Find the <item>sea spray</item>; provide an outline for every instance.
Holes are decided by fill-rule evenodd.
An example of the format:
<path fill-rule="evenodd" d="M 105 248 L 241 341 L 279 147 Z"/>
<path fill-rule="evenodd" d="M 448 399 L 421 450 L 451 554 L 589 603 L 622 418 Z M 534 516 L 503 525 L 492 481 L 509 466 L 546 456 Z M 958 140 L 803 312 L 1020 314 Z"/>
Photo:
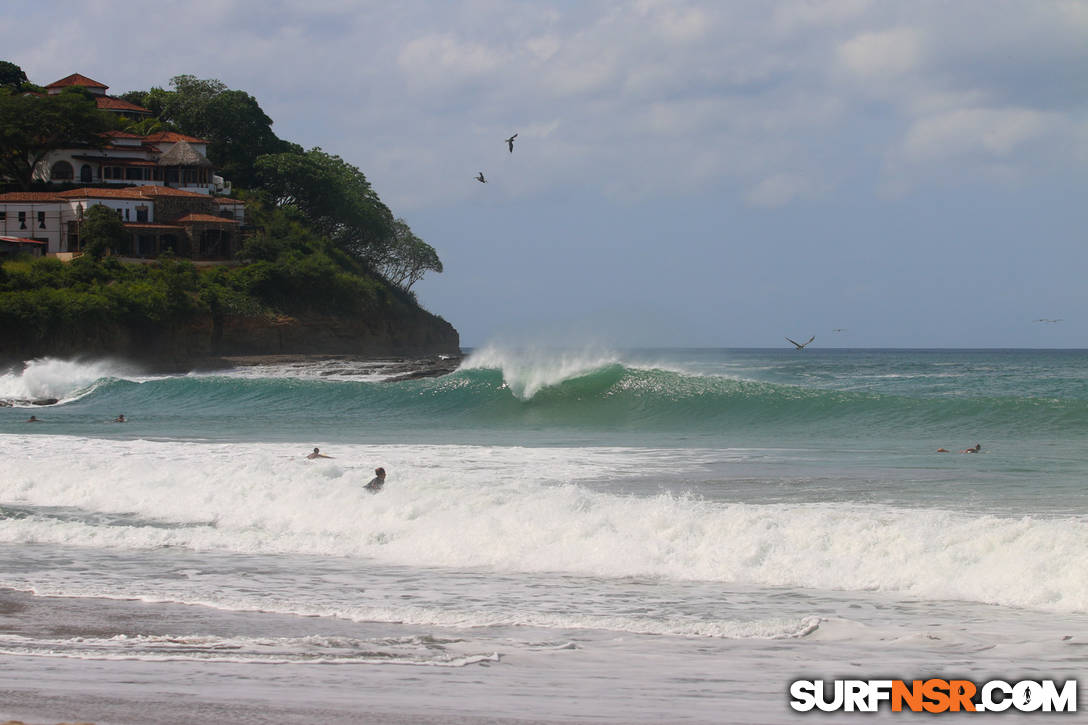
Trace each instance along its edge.
<path fill-rule="evenodd" d="M 0 542 L 96 546 L 128 551 L 161 546 L 258 554 L 282 553 L 357 558 L 398 565 L 484 569 L 499 572 L 562 572 L 604 578 L 646 577 L 824 590 L 881 591 L 931 599 L 953 599 L 1072 612 L 1088 612 L 1088 522 L 1078 517 L 1031 518 L 970 514 L 934 508 L 909 509 L 863 504 L 772 504 L 718 503 L 685 495 L 626 496 L 596 491 L 581 484 L 596 477 L 674 473 L 684 461 L 658 452 L 617 449 L 499 449 L 453 446 L 354 447 L 340 451 L 338 459 L 316 462 L 285 456 L 281 448 L 264 444 L 225 446 L 193 443 L 107 442 L 14 437 L 0 441 L 5 459 L 12 461 L 0 486 Z M 377 456 L 392 474 L 381 496 L 367 496 L 361 489 Z"/>
<path fill-rule="evenodd" d="M 68 360 L 53 358 L 42 358 L 27 361 L 21 369 L 0 374 L 0 401 L 14 401 L 27 402 L 47 399 L 67 402 L 90 393 L 97 384 L 115 378 L 133 378 L 138 373 L 130 366 L 121 362 L 105 360 Z"/>
<path fill-rule="evenodd" d="M 576 351 L 529 349 L 512 350 L 488 345 L 473 353 L 461 366 L 466 370 L 501 370 L 504 385 L 520 400 L 530 400 L 543 389 L 556 386 L 617 365 L 620 360 L 616 354 L 605 351 L 582 350 Z"/>

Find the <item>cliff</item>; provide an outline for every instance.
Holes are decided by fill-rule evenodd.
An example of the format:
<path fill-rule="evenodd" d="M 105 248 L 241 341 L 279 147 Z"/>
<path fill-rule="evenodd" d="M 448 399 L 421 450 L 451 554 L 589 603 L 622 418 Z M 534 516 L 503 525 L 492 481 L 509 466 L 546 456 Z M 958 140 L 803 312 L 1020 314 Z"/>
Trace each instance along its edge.
<path fill-rule="evenodd" d="M 318 315 L 280 316 L 265 315 L 250 317 L 205 315 L 184 325 L 169 327 L 125 324 L 116 322 L 80 327 L 67 326 L 34 340 L 17 340 L 11 335 L 0 335 L 0 365 L 14 365 L 38 357 L 109 357 L 131 360 L 153 370 L 180 371 L 222 365 L 226 357 L 261 356 L 344 356 L 370 359 L 460 354 L 458 333 L 448 322 L 421 309 L 406 309 L 394 317 L 357 317 Z"/>

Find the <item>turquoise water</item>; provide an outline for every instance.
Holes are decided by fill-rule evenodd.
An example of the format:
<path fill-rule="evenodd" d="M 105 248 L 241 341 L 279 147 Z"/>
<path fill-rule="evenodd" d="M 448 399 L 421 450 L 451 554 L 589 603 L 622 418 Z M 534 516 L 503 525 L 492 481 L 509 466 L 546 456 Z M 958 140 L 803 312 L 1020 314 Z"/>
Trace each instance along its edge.
<path fill-rule="evenodd" d="M 271 713 L 316 694 L 349 703 L 359 679 L 383 683 L 367 697 L 392 711 L 632 722 L 689 721 L 792 722 L 783 694 L 792 678 L 902 676 L 1077 677 L 1088 627 L 1088 352 L 1008 350 L 525 350 L 490 347 L 470 351 L 458 372 L 440 378 L 388 383 L 365 367 L 337 361 L 170 376 L 149 375 L 118 362 L 38 360 L 0 379 L 0 444 L 0 597 L 37 614 L 0 631 L 0 662 L 28 683 L 43 680 L 65 693 L 61 662 L 93 663 L 104 690 L 133 681 L 126 661 L 147 667 L 147 691 L 177 691 L 179 700 L 220 687 L 248 688 Z M 373 497 L 362 489 L 379 464 L 390 472 L 384 491 Z M 292 687 L 275 686 L 269 662 L 292 666 Z M 329 679 L 320 662 L 362 669 Z M 316 445 L 333 458 L 311 461 L 303 457 Z"/>
<path fill-rule="evenodd" d="M 1081 351 L 873 351 L 695 350 L 634 351 L 599 357 L 553 354 L 484 351 L 451 376 L 396 383 L 374 380 L 291 376 L 275 369 L 265 377 L 210 375 L 152 378 L 109 375 L 75 384 L 56 378 L 35 394 L 75 398 L 48 411 L 49 432 L 120 435 L 125 432 L 95 427 L 114 410 L 139 416 L 140 432 L 168 437 L 249 440 L 289 437 L 299 423 L 334 440 L 350 441 L 360 434 L 388 441 L 506 443 L 545 445 L 559 443 L 692 445 L 728 441 L 800 443 L 841 439 L 943 440 L 951 445 L 978 437 L 1029 441 L 1078 440 L 1088 433 L 1088 353 Z M 4 426 L 22 423 L 21 412 L 5 410 Z M 9 374 L 8 388 L 19 387 Z"/>

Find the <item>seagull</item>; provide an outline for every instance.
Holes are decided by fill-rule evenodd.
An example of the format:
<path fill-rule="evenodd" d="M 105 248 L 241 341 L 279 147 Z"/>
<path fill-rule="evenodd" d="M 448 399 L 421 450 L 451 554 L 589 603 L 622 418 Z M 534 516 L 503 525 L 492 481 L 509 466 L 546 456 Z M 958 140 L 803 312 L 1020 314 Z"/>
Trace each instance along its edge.
<path fill-rule="evenodd" d="M 836 333 L 848 331 L 844 328 L 834 328 L 832 332 Z"/>
<path fill-rule="evenodd" d="M 1050 323 L 1055 323 L 1063 321 L 1063 318 L 1055 319 L 1040 318 L 1033 321 L 1035 322 Z"/>
<path fill-rule="evenodd" d="M 787 337 L 785 339 L 795 345 L 798 350 L 804 350 L 805 347 L 814 340 L 814 335 L 809 340 L 804 343 L 799 343 Z"/>
<path fill-rule="evenodd" d="M 505 140 L 508 146 L 510 153 L 514 152 L 513 151 L 514 145 L 514 139 L 518 136 L 517 132 L 510 137 Z"/>
<path fill-rule="evenodd" d="M 482 183 L 487 183 L 487 181 L 484 176 L 483 172 L 481 171 L 475 178 L 474 176 L 475 179 Z"/>

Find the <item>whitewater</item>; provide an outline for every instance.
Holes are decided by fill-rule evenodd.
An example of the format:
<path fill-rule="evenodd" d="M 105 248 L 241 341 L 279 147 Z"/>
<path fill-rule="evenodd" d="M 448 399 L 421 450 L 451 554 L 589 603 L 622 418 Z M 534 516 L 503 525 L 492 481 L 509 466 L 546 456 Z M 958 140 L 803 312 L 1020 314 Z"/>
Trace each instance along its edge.
<path fill-rule="evenodd" d="M 469 352 L 459 370 L 439 378 L 392 382 L 365 365 L 313 362 L 155 376 L 114 360 L 34 360 L 0 377 L 0 716 L 166 723 L 246 717 L 256 722 L 484 722 L 795 722 L 786 694 L 793 679 L 966 677 L 978 681 L 1079 677 L 1088 635 L 1088 353 L 1081 351 L 528 350 L 493 346 Z M 378 465 L 390 472 L 383 492 L 373 496 L 363 489 Z M 315 445 L 333 458 L 305 459 Z M 979 442 L 980 454 L 958 453 Z"/>

